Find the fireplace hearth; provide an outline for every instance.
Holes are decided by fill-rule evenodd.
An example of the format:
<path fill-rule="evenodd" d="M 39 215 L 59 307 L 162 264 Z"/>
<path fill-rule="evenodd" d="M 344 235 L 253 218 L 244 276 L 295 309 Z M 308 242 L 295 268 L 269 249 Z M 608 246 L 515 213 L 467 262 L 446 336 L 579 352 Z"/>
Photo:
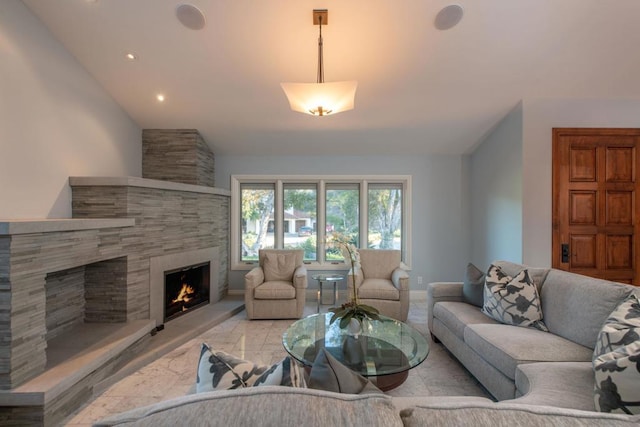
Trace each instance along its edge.
<path fill-rule="evenodd" d="M 209 304 L 210 286 L 210 263 L 207 262 L 178 269 L 171 270 L 164 273 L 165 293 L 164 316 L 164 321 L 166 322 L 202 306 Z"/>

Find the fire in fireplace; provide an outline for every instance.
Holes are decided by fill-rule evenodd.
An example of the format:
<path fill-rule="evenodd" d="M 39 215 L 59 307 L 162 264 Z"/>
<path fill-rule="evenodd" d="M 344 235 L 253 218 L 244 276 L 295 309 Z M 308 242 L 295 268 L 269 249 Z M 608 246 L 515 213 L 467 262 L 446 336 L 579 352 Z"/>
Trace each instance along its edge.
<path fill-rule="evenodd" d="M 208 262 L 165 272 L 165 299 L 164 322 L 168 321 L 197 308 L 209 304 L 210 282 L 210 263 Z"/>

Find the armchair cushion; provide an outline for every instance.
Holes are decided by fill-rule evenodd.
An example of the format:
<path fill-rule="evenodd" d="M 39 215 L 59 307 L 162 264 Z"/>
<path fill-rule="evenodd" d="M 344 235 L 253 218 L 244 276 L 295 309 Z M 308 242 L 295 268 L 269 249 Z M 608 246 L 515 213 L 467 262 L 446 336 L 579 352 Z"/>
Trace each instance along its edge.
<path fill-rule="evenodd" d="M 284 281 L 293 282 L 293 276 L 296 266 L 296 253 L 285 253 L 265 252 L 263 268 L 266 282 L 275 281 Z"/>
<path fill-rule="evenodd" d="M 383 279 L 370 278 L 364 280 L 358 291 L 358 295 L 360 298 L 369 299 L 394 300 L 396 301 L 400 299 L 400 294 L 398 289 L 392 284 L 391 280 Z"/>
<path fill-rule="evenodd" d="M 359 249 L 362 269 L 365 278 L 377 278 L 390 279 L 394 271 L 401 263 L 401 252 L 397 250 L 363 249 Z"/>
<path fill-rule="evenodd" d="M 269 281 L 263 283 L 254 289 L 254 295 L 255 299 L 264 299 L 268 300 L 281 299 L 294 299 L 296 296 L 296 291 L 291 282 L 283 281 Z"/>

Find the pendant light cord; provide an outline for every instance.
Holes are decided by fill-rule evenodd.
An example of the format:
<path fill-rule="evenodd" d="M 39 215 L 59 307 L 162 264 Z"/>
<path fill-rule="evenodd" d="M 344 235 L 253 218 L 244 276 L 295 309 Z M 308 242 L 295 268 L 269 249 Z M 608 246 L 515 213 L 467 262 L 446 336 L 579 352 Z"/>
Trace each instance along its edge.
<path fill-rule="evenodd" d="M 319 23 L 319 27 L 318 50 L 318 62 L 317 79 L 317 83 L 324 83 L 324 77 L 323 54 L 323 49 L 322 26 L 322 16 L 318 16 Z"/>

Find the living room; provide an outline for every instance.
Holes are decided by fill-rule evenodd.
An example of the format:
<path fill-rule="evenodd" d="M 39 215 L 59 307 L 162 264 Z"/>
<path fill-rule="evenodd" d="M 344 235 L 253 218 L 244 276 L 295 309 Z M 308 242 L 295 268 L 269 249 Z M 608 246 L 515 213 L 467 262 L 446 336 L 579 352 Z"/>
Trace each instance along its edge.
<path fill-rule="evenodd" d="M 441 31 L 432 24 L 439 10 L 449 3 L 411 1 L 401 6 L 384 1 L 329 5 L 330 20 L 325 30 L 327 71 L 338 78 L 359 80 L 355 110 L 324 118 L 309 117 L 290 110 L 279 86 L 282 81 L 310 81 L 315 69 L 317 27 L 310 23 L 311 3 L 230 6 L 217 2 L 196 2 L 210 21 L 201 32 L 182 27 L 174 15 L 179 1 L 158 5 L 152 2 L 69 1 L 56 4 L 42 0 L 6 0 L 0 3 L 1 103 L 0 218 L 4 221 L 67 219 L 72 217 L 71 177 L 142 177 L 142 129 L 197 129 L 215 154 L 215 188 L 231 190 L 231 175 L 411 175 L 411 291 L 425 294 L 427 283 L 462 279 L 468 261 L 485 267 L 498 258 L 539 267 L 551 267 L 552 229 L 552 128 L 640 128 L 640 60 L 628 52 L 640 42 L 634 20 L 639 8 L 635 1 L 617 2 L 615 9 L 595 1 L 519 2 L 490 1 L 482 6 L 460 1 L 466 14 L 456 27 Z M 244 270 L 228 271 L 228 293 L 242 294 Z M 195 45 L 214 53 L 188 62 L 183 53 Z M 124 56 L 128 49 L 135 49 L 140 58 L 129 64 Z M 161 104 L 154 98 L 161 89 L 167 98 Z M 279 21 L 292 23 L 288 37 Z M 182 85 L 192 83 L 190 95 Z"/>

